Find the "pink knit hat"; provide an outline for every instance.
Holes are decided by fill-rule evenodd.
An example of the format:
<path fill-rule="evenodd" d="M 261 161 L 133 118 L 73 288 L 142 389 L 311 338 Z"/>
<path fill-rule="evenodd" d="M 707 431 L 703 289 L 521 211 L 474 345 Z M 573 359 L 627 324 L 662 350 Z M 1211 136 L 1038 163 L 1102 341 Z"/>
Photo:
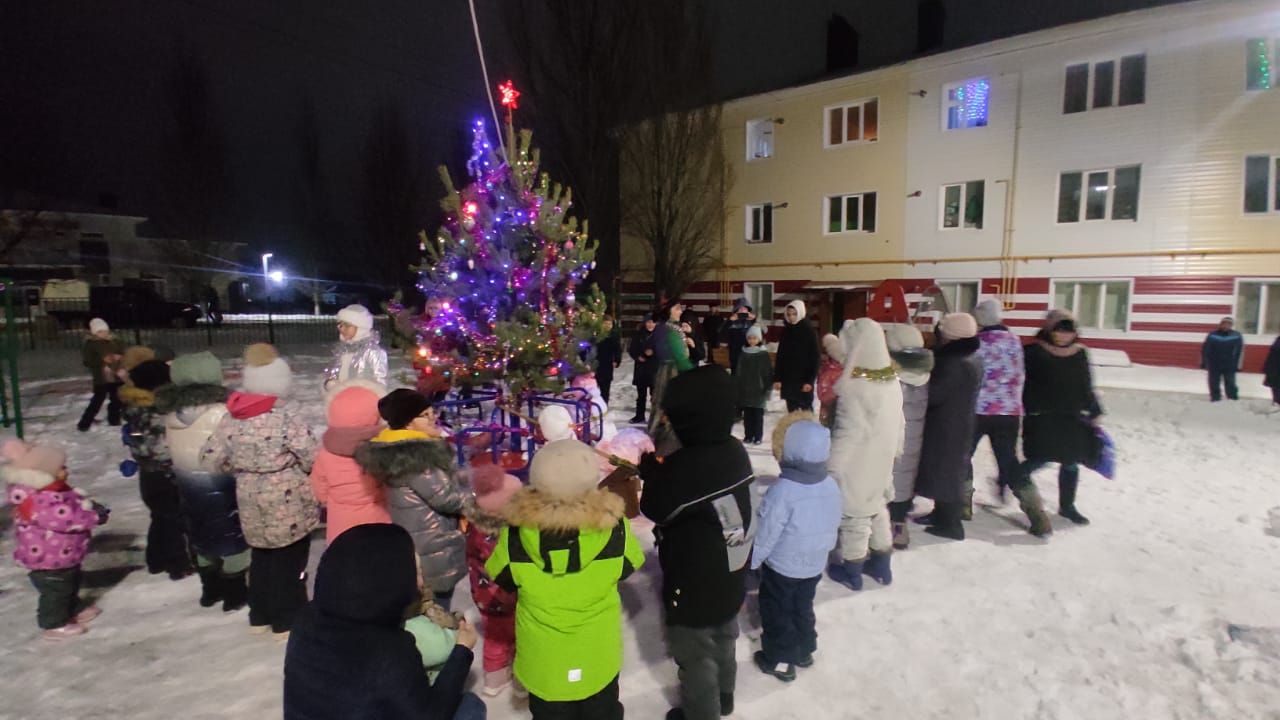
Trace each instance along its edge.
<path fill-rule="evenodd" d="M 61 447 L 54 445 L 32 445 L 14 437 L 3 442 L 0 452 L 9 462 L 5 467 L 15 470 L 41 473 L 49 476 L 48 482 L 52 482 L 54 478 L 66 464 L 67 454 Z"/>
<path fill-rule="evenodd" d="M 327 408 L 328 427 L 380 427 L 383 422 L 377 406 L 381 396 L 374 390 L 365 386 L 352 386 L 341 390 L 334 395 Z"/>
<path fill-rule="evenodd" d="M 496 515 L 523 486 L 519 479 L 512 475 L 502 473 L 501 468 L 492 464 L 473 466 L 471 484 L 476 497 L 476 505 L 485 512 Z"/>
<path fill-rule="evenodd" d="M 939 323 L 937 327 L 945 340 L 958 340 L 976 337 L 978 330 L 978 326 L 974 317 L 967 313 L 958 312 L 945 315 Z"/>

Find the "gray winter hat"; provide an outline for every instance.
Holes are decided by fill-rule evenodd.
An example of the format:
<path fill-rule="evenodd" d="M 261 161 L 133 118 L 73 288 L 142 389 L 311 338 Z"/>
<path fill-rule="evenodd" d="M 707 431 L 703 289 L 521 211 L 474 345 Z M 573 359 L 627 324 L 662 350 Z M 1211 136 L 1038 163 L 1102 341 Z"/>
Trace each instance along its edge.
<path fill-rule="evenodd" d="M 979 302 L 974 309 L 973 314 L 980 328 L 992 326 L 1000 324 L 1002 320 L 1003 305 L 997 298 L 986 298 Z"/>

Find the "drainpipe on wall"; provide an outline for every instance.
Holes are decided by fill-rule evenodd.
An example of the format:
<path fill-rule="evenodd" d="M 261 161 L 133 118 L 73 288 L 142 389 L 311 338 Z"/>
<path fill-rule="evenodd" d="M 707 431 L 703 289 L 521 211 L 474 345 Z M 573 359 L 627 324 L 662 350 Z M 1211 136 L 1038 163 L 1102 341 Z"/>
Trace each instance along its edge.
<path fill-rule="evenodd" d="M 1011 309 L 1016 305 L 1017 264 L 1013 259 L 1014 214 L 1020 151 L 1020 138 L 1022 127 L 1021 118 L 1023 83 L 1022 72 L 1017 74 L 1017 84 L 1015 96 L 1015 118 L 1011 170 L 1008 180 L 996 181 L 1005 184 L 1005 213 L 1002 240 L 1000 267 L 1001 274 L 998 295 L 1005 309 Z"/>

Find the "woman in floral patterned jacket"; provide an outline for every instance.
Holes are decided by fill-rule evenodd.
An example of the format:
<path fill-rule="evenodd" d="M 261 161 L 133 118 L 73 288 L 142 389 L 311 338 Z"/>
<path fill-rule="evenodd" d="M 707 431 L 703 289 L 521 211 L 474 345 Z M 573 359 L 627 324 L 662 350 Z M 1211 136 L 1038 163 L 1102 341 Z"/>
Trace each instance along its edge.
<path fill-rule="evenodd" d="M 228 416 L 223 419 L 202 452 L 205 464 L 234 474 L 242 529 L 252 550 L 249 593 L 250 625 L 257 631 L 271 630 L 283 639 L 291 629 L 295 614 L 306 602 L 305 573 L 309 551 L 309 534 L 319 525 L 319 507 L 307 478 L 313 463 L 317 441 L 310 427 L 289 407 L 280 405 L 291 383 L 291 370 L 271 345 L 259 344 L 246 348 L 242 388 L 227 399 Z"/>

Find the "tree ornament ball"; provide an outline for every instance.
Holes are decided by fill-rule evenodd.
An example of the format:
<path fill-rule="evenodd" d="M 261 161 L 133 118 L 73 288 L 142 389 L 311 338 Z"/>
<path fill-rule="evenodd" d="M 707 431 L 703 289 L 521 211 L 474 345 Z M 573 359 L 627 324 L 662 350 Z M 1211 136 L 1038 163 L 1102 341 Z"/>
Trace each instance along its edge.
<path fill-rule="evenodd" d="M 572 240 L 569 240 L 565 242 L 564 248 L 566 252 L 573 250 L 574 244 Z"/>

